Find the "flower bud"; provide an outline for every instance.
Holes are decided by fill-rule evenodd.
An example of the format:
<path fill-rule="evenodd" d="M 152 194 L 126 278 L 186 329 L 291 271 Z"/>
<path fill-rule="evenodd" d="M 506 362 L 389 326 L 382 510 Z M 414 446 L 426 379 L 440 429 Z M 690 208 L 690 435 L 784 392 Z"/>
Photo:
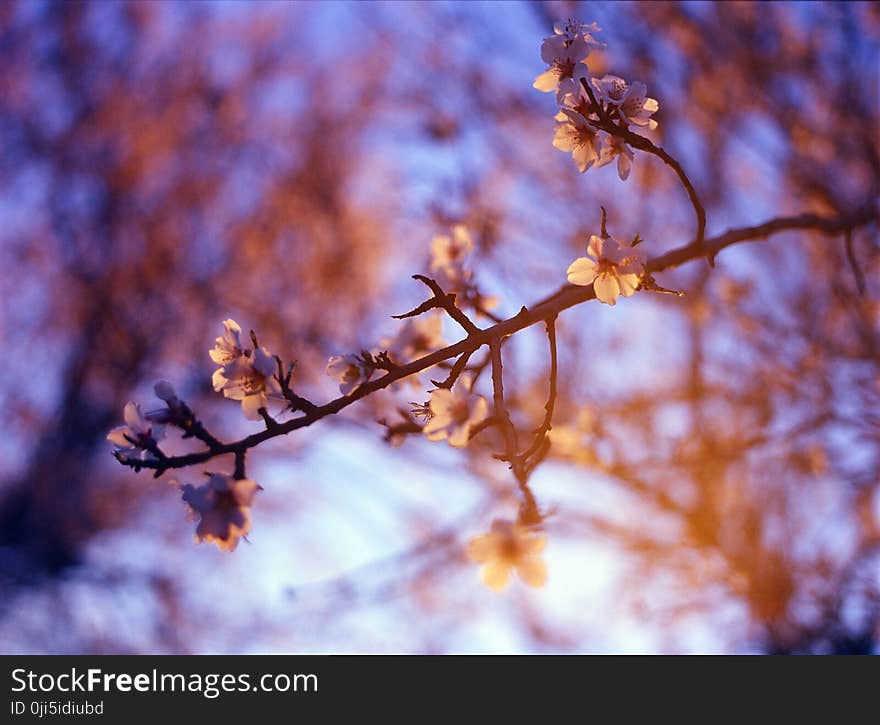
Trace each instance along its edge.
<path fill-rule="evenodd" d="M 154 387 L 155 394 L 169 405 L 177 401 L 176 393 L 172 385 L 168 382 L 163 380 L 156 383 Z"/>

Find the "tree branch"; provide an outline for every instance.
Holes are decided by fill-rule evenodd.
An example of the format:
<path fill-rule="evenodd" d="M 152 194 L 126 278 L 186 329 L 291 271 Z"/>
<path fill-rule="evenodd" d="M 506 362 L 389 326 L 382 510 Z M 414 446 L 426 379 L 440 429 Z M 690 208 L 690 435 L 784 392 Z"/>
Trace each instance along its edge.
<path fill-rule="evenodd" d="M 164 471 L 200 464 L 220 455 L 241 453 L 269 439 L 307 427 L 324 418 L 338 413 L 357 401 L 389 386 L 395 382 L 421 372 L 446 360 L 472 353 L 486 344 L 500 358 L 500 340 L 534 324 L 554 318 L 562 311 L 595 298 L 592 286 L 575 286 L 567 284 L 531 308 L 522 308 L 518 314 L 486 329 L 478 329 L 460 341 L 389 371 L 381 377 L 364 383 L 349 395 L 340 397 L 321 406 L 314 406 L 300 416 L 278 424 L 273 430 L 264 430 L 228 444 L 219 443 L 203 451 L 159 459 L 135 460 L 124 459 L 119 462 L 134 468 L 154 469 L 159 477 Z M 852 213 L 833 217 L 823 217 L 811 214 L 773 219 L 760 225 L 729 230 L 700 244 L 695 241 L 651 259 L 646 266 L 647 273 L 657 273 L 709 255 L 713 256 L 733 244 L 763 239 L 780 232 L 795 230 L 812 230 L 828 235 L 838 235 L 876 220 L 876 212 L 872 204 Z M 496 374 L 493 358 L 493 382 Z M 500 364 L 497 375 L 501 374 Z"/>
<path fill-rule="evenodd" d="M 432 309 L 442 309 L 470 335 L 480 330 L 455 303 L 456 298 L 455 294 L 445 292 L 436 281 L 423 275 L 417 274 L 412 277 L 430 288 L 434 295 L 433 297 L 409 312 L 399 315 L 391 316 L 395 319 L 403 319 L 417 316 Z"/>
<path fill-rule="evenodd" d="M 697 227 L 694 244 L 702 244 L 705 236 L 706 220 L 706 214 L 693 185 L 679 162 L 661 147 L 657 146 L 648 139 L 635 133 L 624 126 L 618 126 L 609 117 L 606 111 L 597 100 L 587 80 L 582 78 L 581 82 L 599 118 L 598 121 L 589 121 L 595 126 L 606 132 L 624 139 L 631 146 L 642 151 L 655 155 L 674 170 L 687 193 L 694 210 L 697 220 Z M 707 255 L 710 264 L 714 267 L 714 255 Z"/>

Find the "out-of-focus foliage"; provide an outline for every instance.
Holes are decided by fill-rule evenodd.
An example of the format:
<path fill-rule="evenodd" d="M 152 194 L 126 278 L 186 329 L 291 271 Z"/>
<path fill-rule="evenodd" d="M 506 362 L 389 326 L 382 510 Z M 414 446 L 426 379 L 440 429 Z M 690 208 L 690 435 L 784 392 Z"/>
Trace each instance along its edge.
<path fill-rule="evenodd" d="M 658 160 L 639 154 L 626 184 L 611 167 L 582 176 L 552 145 L 554 103 L 530 87 L 542 66 L 537 48 L 555 18 L 571 14 L 601 24 L 608 49 L 591 55 L 590 71 L 643 80 L 659 103 L 657 141 L 683 163 L 706 205 L 709 234 L 791 213 L 843 214 L 876 199 L 880 15 L 875 4 L 374 4 L 22 3 L 0 5 L 0 321 L 9 347 L 0 386 L 3 434 L 0 444 L 0 640 L 5 650 L 64 651 L 627 649 L 847 652 L 875 650 L 880 636 L 880 257 L 875 224 L 855 231 L 848 256 L 845 241 L 803 231 L 723 251 L 714 270 L 696 263 L 664 276 L 663 284 L 688 292 L 684 299 L 641 293 L 612 309 L 586 304 L 559 318 L 560 390 L 550 458 L 532 479 L 540 504 L 557 512 L 547 521 L 549 585 L 540 595 L 487 596 L 461 552 L 469 535 L 487 528 L 494 511 L 511 511 L 514 491 L 491 434 L 451 457 L 419 438 L 388 448 L 375 418 L 393 419 L 419 392 L 404 385 L 253 455 L 249 474 L 266 486 L 266 506 L 254 508 L 254 543 L 229 557 L 193 547 L 182 507 L 167 487 L 113 465 L 104 438 L 128 398 L 147 397 L 153 381 L 164 377 L 226 436 L 251 430 L 234 407 L 211 392 L 208 348 L 228 315 L 260 331 L 261 342 L 297 362 L 301 389 L 322 402 L 335 394 L 323 371 L 328 355 L 361 350 L 396 329 L 387 316 L 410 309 L 420 293 L 407 276 L 425 270 L 430 234 L 462 221 L 475 230 L 480 285 L 503 298 L 500 311 L 509 315 L 558 287 L 606 205 L 611 232 L 625 239 L 640 233 L 651 256 L 690 240 L 692 209 L 673 175 Z M 541 420 L 549 363 L 537 330 L 508 342 L 509 405 L 524 430 Z M 640 621 L 643 639 L 613 641 L 602 632 L 609 621 Z M 395 555 L 345 574 L 361 549 Z M 607 583 L 603 599 L 585 584 L 593 576 Z M 265 545 L 273 536 L 284 544 L 281 558 Z M 599 556 L 614 572 L 597 574 Z"/>

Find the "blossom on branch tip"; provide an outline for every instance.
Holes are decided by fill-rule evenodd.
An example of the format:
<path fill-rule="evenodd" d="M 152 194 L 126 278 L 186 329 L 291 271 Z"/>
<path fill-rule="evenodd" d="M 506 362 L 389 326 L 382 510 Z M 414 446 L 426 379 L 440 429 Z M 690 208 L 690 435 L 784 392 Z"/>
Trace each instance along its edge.
<path fill-rule="evenodd" d="M 250 510 L 254 497 L 261 487 L 250 479 L 237 479 L 229 475 L 213 473 L 207 482 L 199 486 L 185 484 L 181 486 L 183 501 L 188 505 L 193 516 L 199 518 L 196 533 L 197 542 L 214 542 L 221 550 L 232 551 L 237 547 L 240 538 L 247 535 L 251 527 Z"/>
<path fill-rule="evenodd" d="M 260 347 L 253 350 L 243 347 L 241 340 L 241 328 L 233 319 L 223 321 L 224 335 L 216 339 L 215 347 L 209 351 L 210 359 L 223 366 L 214 371 L 211 384 L 216 392 L 223 392 L 224 397 L 241 402 L 244 415 L 250 420 L 260 420 L 260 408 L 268 408 L 269 398 L 281 399 L 282 395 L 281 387 L 275 375 L 277 369 L 275 359 L 266 348 Z"/>
<path fill-rule="evenodd" d="M 164 437 L 164 426 L 156 423 L 150 419 L 150 413 L 146 416 L 142 414 L 140 407 L 135 402 L 128 402 L 124 408 L 124 418 L 126 425 L 114 428 L 105 438 L 116 446 L 118 451 L 141 451 L 140 457 L 145 458 L 149 454 L 145 447 L 153 445 Z"/>
<path fill-rule="evenodd" d="M 468 557 L 473 561 L 483 565 L 481 576 L 484 583 L 495 591 L 501 591 L 508 585 L 511 573 L 515 570 L 523 581 L 531 587 L 543 587 L 547 577 L 546 567 L 539 555 L 546 546 L 546 537 L 519 523 L 497 518 L 492 524 L 489 532 L 471 540 L 466 551 Z"/>
<path fill-rule="evenodd" d="M 260 408 L 268 409 L 269 398 L 281 399 L 281 387 L 274 375 L 276 371 L 276 361 L 265 348 L 260 347 L 247 354 L 237 358 L 222 368 L 216 371 L 213 378 L 214 390 L 223 393 L 224 397 L 241 402 L 244 415 L 251 420 L 260 420 Z"/>
<path fill-rule="evenodd" d="M 375 369 L 368 365 L 357 355 L 350 354 L 342 356 L 338 355 L 329 358 L 326 370 L 328 376 L 336 379 L 339 383 L 339 388 L 342 395 L 347 395 L 363 383 L 368 381 Z"/>
<path fill-rule="evenodd" d="M 561 108 L 555 119 L 559 121 L 553 143 L 554 147 L 562 151 L 571 153 L 579 171 L 583 173 L 599 159 L 600 139 L 597 132 L 580 113 L 567 108 Z"/>
<path fill-rule="evenodd" d="M 485 420 L 488 416 L 488 404 L 486 399 L 471 392 L 469 381 L 462 379 L 452 390 L 444 388 L 435 389 L 431 393 L 430 406 L 430 417 L 422 431 L 430 441 L 436 441 L 446 439 L 452 447 L 465 447 L 469 441 L 472 428 Z"/>
<path fill-rule="evenodd" d="M 217 364 L 225 366 L 244 354 L 245 350 L 241 343 L 241 328 L 233 319 L 227 319 L 222 323 L 224 327 L 224 336 L 216 338 L 216 345 L 209 352 L 211 359 Z"/>
<path fill-rule="evenodd" d="M 614 306 L 619 295 L 630 296 L 634 294 L 640 283 L 645 271 L 644 264 L 644 256 L 641 249 L 619 242 L 610 236 L 604 239 L 595 235 L 591 235 L 588 246 L 588 256 L 576 259 L 567 269 L 567 278 L 571 284 L 582 286 L 593 284 L 596 298 L 605 303 Z"/>
<path fill-rule="evenodd" d="M 541 48 L 542 59 L 549 65 L 548 69 L 538 76 L 533 83 L 533 87 L 543 92 L 556 91 L 558 100 L 568 93 L 574 91 L 582 78 L 587 78 L 588 70 L 585 62 L 590 50 L 586 41 L 581 37 L 570 38 L 565 35 L 554 35 L 544 39 Z"/>
<path fill-rule="evenodd" d="M 444 346 L 444 342 L 442 338 L 442 314 L 435 312 L 430 312 L 417 317 L 406 319 L 403 323 L 396 337 L 380 340 L 380 345 L 389 351 L 397 362 L 408 362 Z"/>
<path fill-rule="evenodd" d="M 163 380 L 158 382 L 154 386 L 154 391 L 157 397 L 164 401 L 169 405 L 172 405 L 178 402 L 176 392 L 172 385 L 168 382 Z"/>
<path fill-rule="evenodd" d="M 622 121 L 627 124 L 633 124 L 654 130 L 658 124 L 650 116 L 660 108 L 657 99 L 647 98 L 647 86 L 641 82 L 636 82 L 629 84 L 623 79 L 617 76 L 605 75 L 602 79 L 592 78 L 590 82 L 598 94 L 598 100 L 603 101 L 616 109 Z"/>
<path fill-rule="evenodd" d="M 584 23 L 574 18 L 568 18 L 554 23 L 554 33 L 559 36 L 563 36 L 566 40 L 573 40 L 580 37 L 589 47 L 601 48 L 607 44 L 595 39 L 592 34 L 602 31 L 597 23 Z"/>
<path fill-rule="evenodd" d="M 452 227 L 452 235 L 438 234 L 433 237 L 431 245 L 431 262 L 430 269 L 433 274 L 438 277 L 438 281 L 447 292 L 453 292 L 460 291 L 471 276 L 470 270 L 466 268 L 465 263 L 467 256 L 472 252 L 474 245 L 471 235 L 467 227 L 461 224 L 457 224 Z"/>

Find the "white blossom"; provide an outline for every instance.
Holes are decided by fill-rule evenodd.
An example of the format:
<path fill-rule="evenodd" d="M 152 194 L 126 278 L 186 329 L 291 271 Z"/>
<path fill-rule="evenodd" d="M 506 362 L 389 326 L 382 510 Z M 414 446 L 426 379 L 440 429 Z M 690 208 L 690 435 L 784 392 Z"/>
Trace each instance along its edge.
<path fill-rule="evenodd" d="M 612 237 L 604 239 L 595 235 L 591 235 L 588 247 L 588 256 L 576 259 L 567 270 L 568 281 L 572 284 L 582 286 L 593 284 L 596 298 L 609 305 L 615 305 L 619 295 L 630 296 L 634 294 L 640 283 L 644 272 L 644 257 L 641 249 L 620 243 Z"/>
<path fill-rule="evenodd" d="M 565 152 L 571 152 L 573 158 L 579 171 L 583 173 L 599 159 L 599 152 L 601 144 L 598 132 L 590 126 L 586 118 L 579 113 L 568 108 L 561 108 L 556 118 L 559 123 L 557 127 L 553 143 L 554 147 Z"/>
<path fill-rule="evenodd" d="M 602 31 L 597 23 L 584 23 L 574 18 L 566 18 L 568 19 L 557 21 L 554 25 L 554 32 L 556 35 L 563 36 L 568 40 L 573 40 L 577 38 L 583 39 L 588 46 L 597 48 L 604 47 L 605 43 L 596 40 L 592 34 Z"/>
<path fill-rule="evenodd" d="M 474 246 L 471 235 L 467 227 L 461 224 L 457 224 L 452 227 L 452 235 L 440 234 L 434 236 L 431 245 L 431 271 L 437 278 L 442 287 L 449 291 L 460 291 L 472 275 L 465 263 Z"/>
<path fill-rule="evenodd" d="M 372 367 L 367 365 L 358 355 L 349 354 L 344 356 L 338 355 L 329 358 L 326 370 L 327 374 L 338 381 L 340 392 L 346 396 L 363 383 L 368 381 L 374 371 Z"/>
<path fill-rule="evenodd" d="M 433 311 L 414 318 L 405 319 L 396 337 L 383 339 L 379 344 L 388 350 L 396 361 L 403 362 L 408 362 L 444 346 L 444 342 L 442 338 L 442 315 Z"/>
<path fill-rule="evenodd" d="M 533 587 L 540 587 L 546 582 L 547 574 L 546 567 L 540 555 L 546 544 L 546 537 L 521 524 L 502 519 L 496 519 L 492 524 L 489 532 L 471 540 L 467 548 L 467 554 L 470 559 L 483 565 L 481 575 L 483 582 L 490 588 L 496 591 L 502 591 L 508 584 L 511 573 L 515 570 L 526 584 Z"/>
<path fill-rule="evenodd" d="M 207 482 L 199 486 L 185 484 L 181 486 L 183 500 L 189 507 L 193 516 L 199 518 L 195 538 L 200 542 L 214 542 L 222 550 L 232 551 L 237 547 L 239 539 L 247 535 L 251 527 L 250 510 L 254 497 L 261 487 L 250 479 L 237 479 L 229 475 L 213 473 Z"/>
<path fill-rule="evenodd" d="M 629 84 L 623 79 L 617 76 L 605 75 L 602 79 L 592 78 L 591 83 L 597 92 L 599 100 L 616 108 L 622 120 L 626 123 L 646 127 L 652 130 L 657 127 L 657 121 L 649 117 L 659 109 L 659 104 L 656 99 L 647 97 L 647 86 L 641 82 L 636 82 Z"/>
<path fill-rule="evenodd" d="M 589 54 L 589 47 L 586 41 L 581 37 L 571 39 L 564 35 L 554 35 L 547 38 L 542 42 L 541 53 L 542 59 L 549 65 L 548 69 L 538 76 L 533 83 L 533 87 L 543 92 L 556 91 L 558 101 L 567 93 L 573 92 L 580 83 L 580 80 L 588 78 L 588 68 L 584 62 Z"/>
<path fill-rule="evenodd" d="M 586 119 L 595 121 L 598 118 L 592 108 L 592 103 L 586 91 L 583 86 L 579 85 L 563 95 L 559 100 L 560 109 L 569 109 L 578 113 Z M 565 122 L 567 119 L 566 115 L 560 110 L 553 119 L 559 122 Z"/>
<path fill-rule="evenodd" d="M 222 323 L 224 327 L 224 332 L 223 336 L 216 338 L 216 343 L 214 348 L 209 351 L 209 355 L 214 362 L 222 366 L 225 366 L 244 354 L 244 348 L 241 343 L 241 328 L 233 319 L 227 319 Z"/>
<path fill-rule="evenodd" d="M 430 401 L 430 418 L 422 431 L 430 441 L 436 441 L 446 439 L 452 447 L 465 447 L 469 441 L 472 428 L 485 420 L 488 416 L 488 404 L 486 399 L 471 392 L 469 380 L 461 379 L 453 390 L 443 388 L 432 390 Z"/>
<path fill-rule="evenodd" d="M 260 347 L 244 355 L 240 356 L 214 373 L 213 382 L 215 391 L 220 392 L 227 398 L 241 402 L 245 417 L 252 420 L 260 420 L 259 409 L 268 407 L 270 398 L 279 399 L 281 394 L 281 387 L 274 375 L 277 369 L 275 360 L 266 348 Z"/>
<path fill-rule="evenodd" d="M 603 140 L 598 160 L 594 163 L 597 168 L 607 165 L 617 158 L 617 168 L 619 177 L 622 181 L 627 179 L 631 171 L 633 158 L 633 151 L 622 138 L 610 134 L 606 134 Z"/>
<path fill-rule="evenodd" d="M 141 411 L 140 406 L 133 402 L 128 402 L 124 408 L 124 420 L 126 425 L 114 428 L 106 437 L 118 450 L 127 452 L 140 451 L 140 457 L 144 458 L 149 454 L 143 447 L 162 439 L 165 427 L 149 419 L 149 413 L 146 417 Z"/>

